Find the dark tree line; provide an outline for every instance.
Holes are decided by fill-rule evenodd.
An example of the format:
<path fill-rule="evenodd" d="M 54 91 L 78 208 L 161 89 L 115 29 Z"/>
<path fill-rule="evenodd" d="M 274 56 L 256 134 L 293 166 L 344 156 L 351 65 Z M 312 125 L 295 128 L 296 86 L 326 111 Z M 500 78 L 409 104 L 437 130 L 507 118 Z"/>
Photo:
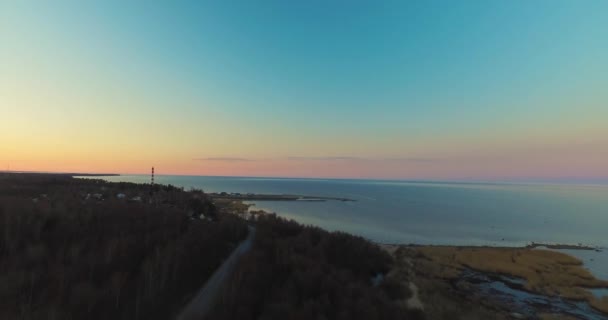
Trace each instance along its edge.
<path fill-rule="evenodd" d="M 390 284 L 374 286 L 371 280 L 376 274 L 387 272 L 393 259 L 378 247 L 362 238 L 338 232 L 330 233 L 314 227 L 307 227 L 271 215 L 260 217 L 257 226 L 258 231 L 253 249 L 243 258 L 236 271 L 224 289 L 222 296 L 208 319 L 237 319 L 241 320 L 254 319 L 342 319 L 346 320 L 421 319 L 422 315 L 416 312 L 405 310 L 398 301 L 403 299 L 407 293 Z"/>
<path fill-rule="evenodd" d="M 60 175 L 28 175 L 0 174 L 0 319 L 170 319 L 185 305 L 247 233 L 247 225 L 235 216 L 222 214 L 201 190 L 187 192 L 179 187 L 155 185 L 152 190 L 153 196 L 145 197 L 152 188 L 148 184 L 108 183 L 101 180 L 76 179 Z M 317 228 L 305 226 L 270 215 L 261 215 L 256 225 L 257 230 L 253 248 L 241 260 L 221 293 L 221 297 L 208 319 L 349 319 L 421 319 L 420 315 L 404 309 L 400 303 L 408 293 L 400 284 L 387 282 L 375 287 L 370 280 L 380 273 L 387 273 L 393 259 L 378 247 L 362 238 L 338 232 L 330 233 Z M 120 192 L 130 197 L 144 195 L 141 201 L 120 200 L 115 195 Z M 88 198 L 88 194 L 103 194 L 102 199 Z M 199 220 L 190 218 L 201 214 L 208 218 Z"/>
<path fill-rule="evenodd" d="M 147 202 L 127 202 L 109 198 L 104 201 L 83 200 L 83 194 L 101 189 L 109 195 L 119 190 L 135 193 L 144 185 L 118 185 L 95 180 L 80 180 L 62 176 L 33 175 L 29 176 L 0 176 L 0 319 L 168 319 L 199 289 L 222 261 L 247 234 L 247 225 L 235 217 L 223 216 L 214 222 L 189 218 L 189 211 L 215 211 L 213 205 L 204 195 L 176 189 L 165 190 L 173 205 L 153 205 Z"/>

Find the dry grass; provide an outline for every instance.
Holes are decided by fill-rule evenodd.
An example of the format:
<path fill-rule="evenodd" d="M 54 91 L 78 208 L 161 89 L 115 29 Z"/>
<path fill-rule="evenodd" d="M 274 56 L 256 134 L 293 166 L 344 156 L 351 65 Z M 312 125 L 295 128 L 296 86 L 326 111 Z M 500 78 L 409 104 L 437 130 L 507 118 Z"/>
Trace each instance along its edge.
<path fill-rule="evenodd" d="M 538 315 L 540 320 L 576 320 L 578 319 L 570 316 L 569 316 L 557 314 L 550 314 L 546 313 L 544 314 L 540 314 Z"/>
<path fill-rule="evenodd" d="M 247 213 L 251 205 L 246 204 L 239 200 L 226 199 L 220 198 L 213 198 L 213 202 L 217 207 L 226 212 L 236 214 L 240 214 Z"/>
<path fill-rule="evenodd" d="M 383 244 L 379 243 L 378 246 L 383 250 L 387 252 L 391 255 L 394 256 L 396 252 L 400 247 L 399 245 L 389 244 Z"/>
<path fill-rule="evenodd" d="M 605 296 L 600 299 L 596 298 L 594 298 L 590 301 L 590 305 L 597 310 L 608 314 L 608 297 L 606 296 Z"/>
<path fill-rule="evenodd" d="M 588 270 L 584 269 L 581 261 L 571 256 L 559 252 L 522 248 L 458 247 L 442 247 L 428 246 L 412 248 L 426 258 L 424 268 L 437 277 L 450 279 L 457 277 L 464 268 L 470 268 L 475 270 L 518 277 L 526 280 L 525 288 L 530 291 L 550 296 L 560 296 L 575 300 L 587 300 L 595 309 L 608 313 L 608 298 L 601 300 L 594 298 L 590 291 L 584 288 L 597 288 L 608 287 L 608 281 L 596 279 Z"/>
<path fill-rule="evenodd" d="M 464 297 L 454 292 L 453 287 L 447 279 L 458 277 L 462 270 L 446 265 L 442 265 L 425 258 L 412 247 L 404 246 L 382 245 L 385 250 L 391 252 L 396 261 L 390 273 L 386 276 L 385 280 L 401 283 L 405 287 L 414 282 L 418 289 L 418 296 L 424 307 L 425 319 L 430 320 L 485 320 L 489 319 L 498 320 L 505 320 L 512 319 L 507 310 L 500 308 L 490 299 L 479 300 L 479 296 L 470 296 Z M 408 293 L 407 298 L 412 294 Z"/>

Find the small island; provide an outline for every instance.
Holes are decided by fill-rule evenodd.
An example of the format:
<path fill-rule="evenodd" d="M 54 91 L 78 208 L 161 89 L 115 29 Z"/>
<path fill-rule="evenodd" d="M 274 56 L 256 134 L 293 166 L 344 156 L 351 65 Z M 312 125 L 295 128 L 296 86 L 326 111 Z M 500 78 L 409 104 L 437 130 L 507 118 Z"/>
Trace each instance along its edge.
<path fill-rule="evenodd" d="M 532 243 L 526 246 L 526 248 L 534 249 L 535 248 L 545 248 L 559 250 L 565 249 L 574 250 L 591 250 L 600 252 L 602 249 L 598 247 L 581 244 L 556 244 L 538 243 L 532 242 Z"/>

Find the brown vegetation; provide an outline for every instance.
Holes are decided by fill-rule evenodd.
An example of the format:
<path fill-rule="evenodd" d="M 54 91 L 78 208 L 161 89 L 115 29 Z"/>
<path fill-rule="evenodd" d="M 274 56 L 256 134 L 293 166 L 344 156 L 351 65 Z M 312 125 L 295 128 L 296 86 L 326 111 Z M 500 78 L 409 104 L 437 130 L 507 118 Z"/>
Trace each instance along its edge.
<path fill-rule="evenodd" d="M 390 245 L 382 245 L 383 249 L 393 255 L 395 262 L 386 278 L 388 282 L 401 284 L 401 288 L 405 285 L 415 286 L 418 290 L 418 297 L 424 308 L 425 319 L 434 320 L 448 319 L 453 320 L 484 320 L 488 319 L 501 320 L 511 319 L 509 310 L 503 307 L 496 301 L 492 301 L 486 297 L 480 299 L 471 295 L 463 295 L 461 291 L 453 285 L 451 280 L 456 278 L 460 272 L 452 267 L 443 266 L 425 257 L 414 249 L 417 247 Z"/>
<path fill-rule="evenodd" d="M 587 270 L 582 265 L 582 261 L 563 253 L 552 251 L 523 248 L 454 247 L 427 246 L 411 248 L 427 260 L 422 262 L 429 272 L 438 277 L 448 279 L 458 277 L 463 268 L 470 268 L 478 271 L 505 275 L 526 279 L 525 290 L 549 296 L 560 296 L 568 299 L 588 301 L 595 309 L 606 312 L 606 301 L 597 300 L 587 288 L 595 288 L 608 287 L 608 281 L 598 280 Z"/>
<path fill-rule="evenodd" d="M 595 298 L 595 297 L 590 300 L 590 305 L 595 308 L 595 309 L 605 313 L 608 314 L 608 297 L 606 296 L 605 296 L 601 298 Z"/>
<path fill-rule="evenodd" d="M 543 313 L 545 314 L 540 314 L 539 317 L 540 320 L 576 320 L 578 319 L 570 316 L 555 314 Z"/>
<path fill-rule="evenodd" d="M 243 203 L 242 201 L 222 198 L 212 198 L 214 203 L 219 207 L 225 212 L 227 213 L 241 215 L 247 213 L 251 205 Z"/>

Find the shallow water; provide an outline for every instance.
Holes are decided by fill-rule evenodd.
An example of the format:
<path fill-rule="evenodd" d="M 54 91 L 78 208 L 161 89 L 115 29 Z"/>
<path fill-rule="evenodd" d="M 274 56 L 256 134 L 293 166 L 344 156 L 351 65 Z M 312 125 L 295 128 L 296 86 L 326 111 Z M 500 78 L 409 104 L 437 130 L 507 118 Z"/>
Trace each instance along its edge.
<path fill-rule="evenodd" d="M 521 245 L 532 241 L 542 242 L 576 244 L 581 243 L 590 245 L 608 247 L 608 238 L 606 231 L 608 224 L 608 186 L 499 184 L 495 183 L 433 183 L 386 181 L 352 180 L 289 179 L 217 177 L 156 176 L 157 182 L 185 187 L 201 188 L 209 192 L 269 193 L 352 198 L 355 202 L 328 201 L 324 202 L 256 202 L 257 207 L 270 210 L 305 223 L 315 224 L 329 229 L 353 232 L 381 242 L 409 243 L 507 245 Z M 110 181 L 148 182 L 149 176 L 118 176 L 103 178 Z"/>
<path fill-rule="evenodd" d="M 606 316 L 593 309 L 587 302 L 567 300 L 557 297 L 550 297 L 533 293 L 523 290 L 523 285 L 524 281 L 520 279 L 504 277 L 492 278 L 485 274 L 468 270 L 459 281 L 466 281 L 474 284 L 475 290 L 475 294 L 491 297 L 494 299 L 499 299 L 513 310 L 528 317 L 533 318 L 539 313 L 546 312 L 554 313 L 576 317 L 577 319 L 596 320 L 606 319 Z"/>
<path fill-rule="evenodd" d="M 584 263 L 584 267 L 591 271 L 592 274 L 597 278 L 605 280 L 608 280 L 608 250 L 604 249 L 599 251 L 593 250 L 564 249 L 549 249 L 544 247 L 540 247 L 536 249 L 541 249 L 561 252 L 578 258 Z M 608 289 L 596 289 L 594 292 L 597 296 L 608 295 Z"/>
<path fill-rule="evenodd" d="M 594 295 L 595 297 L 600 298 L 608 296 L 608 289 L 590 289 L 590 290 Z"/>

